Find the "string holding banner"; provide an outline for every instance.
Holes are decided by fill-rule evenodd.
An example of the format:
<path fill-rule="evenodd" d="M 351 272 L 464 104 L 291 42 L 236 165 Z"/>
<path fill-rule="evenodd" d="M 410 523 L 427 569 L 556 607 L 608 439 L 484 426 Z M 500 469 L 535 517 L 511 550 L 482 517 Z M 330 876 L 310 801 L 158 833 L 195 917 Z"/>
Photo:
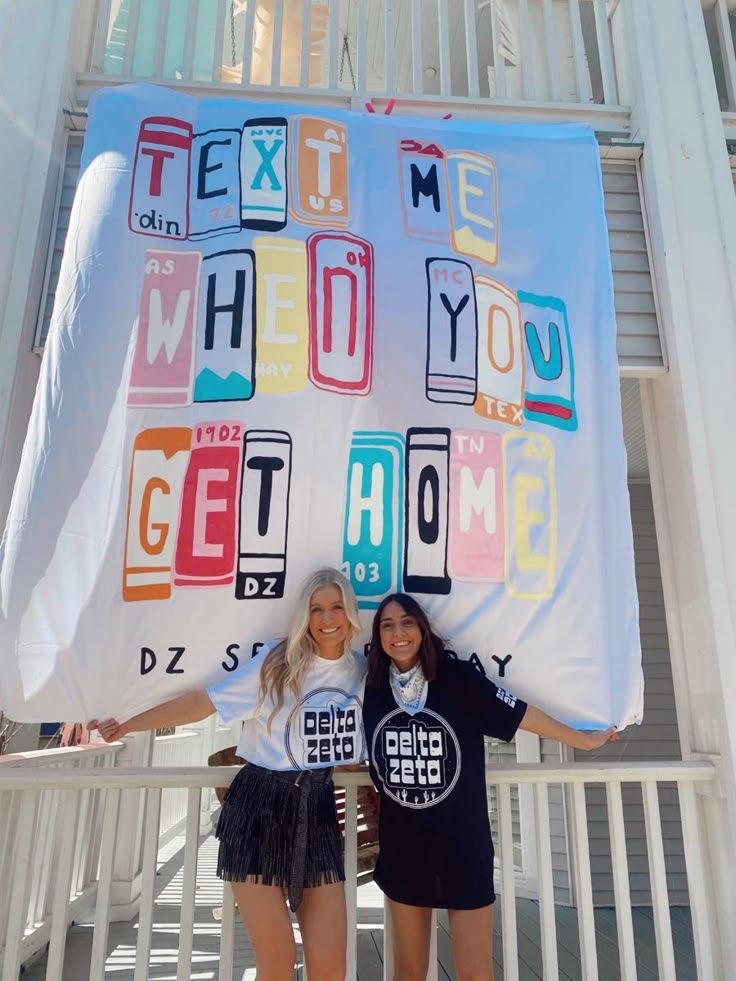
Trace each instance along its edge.
<path fill-rule="evenodd" d="M 84 170 L 62 270 L 62 294 L 87 284 L 71 319 L 55 311 L 34 420 L 3 550 L 2 593 L 9 700 L 19 717 L 42 717 L 61 700 L 68 716 L 125 715 L 233 671 L 259 643 L 284 631 L 292 598 L 302 576 L 318 564 L 337 564 L 352 580 L 366 621 L 386 593 L 403 589 L 421 595 L 457 653 L 509 687 L 576 725 L 624 724 L 641 717 L 641 680 L 630 522 L 627 511 L 610 272 L 595 137 L 582 126 L 511 126 L 358 114 L 193 98 L 138 85 L 95 95 L 85 146 Z M 85 577 L 61 562 L 84 520 L 69 504 L 95 501 L 100 462 L 108 459 L 109 512 L 90 521 L 77 552 Z M 35 537 L 42 527 L 63 545 L 45 566 Z M 46 441 L 62 451 L 65 463 L 49 468 Z M 19 521 L 20 512 L 45 516 L 43 522 Z"/>

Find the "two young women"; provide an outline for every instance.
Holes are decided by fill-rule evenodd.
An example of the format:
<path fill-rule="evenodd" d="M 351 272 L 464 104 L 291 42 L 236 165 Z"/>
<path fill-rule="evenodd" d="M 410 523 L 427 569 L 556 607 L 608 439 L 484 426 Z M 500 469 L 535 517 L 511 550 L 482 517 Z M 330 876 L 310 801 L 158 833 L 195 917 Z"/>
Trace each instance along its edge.
<path fill-rule="evenodd" d="M 284 893 L 299 922 L 308 974 L 322 981 L 345 978 L 346 920 L 340 840 L 333 795 L 332 767 L 369 760 L 372 778 L 380 794 L 379 857 L 375 877 L 388 899 L 394 926 L 394 977 L 403 981 L 426 978 L 432 908 L 448 908 L 457 978 L 492 979 L 493 856 L 485 793 L 484 734 L 510 740 L 519 726 L 583 749 L 592 749 L 617 736 L 612 728 L 603 733 L 579 733 L 499 689 L 466 663 L 450 659 L 419 605 L 405 593 L 385 598 L 374 618 L 361 723 L 365 659 L 349 647 L 361 630 L 355 596 L 349 583 L 337 570 L 321 569 L 304 584 L 287 639 L 273 644 L 221 683 L 160 705 L 125 722 L 90 723 L 110 742 L 130 732 L 196 721 L 218 711 L 225 722 L 245 719 L 237 754 L 248 760 L 228 791 L 217 831 L 220 844 L 218 875 L 231 882 L 239 911 L 252 940 L 258 977 L 291 979 L 295 960 L 295 944 Z"/>
<path fill-rule="evenodd" d="M 297 954 L 286 897 L 299 923 L 308 975 L 316 981 L 345 981 L 347 934 L 341 842 L 335 807 L 331 766 L 363 762 L 365 755 L 361 710 L 366 658 L 350 650 L 351 641 L 361 632 L 356 598 L 348 581 L 337 570 L 320 569 L 305 582 L 298 597 L 287 639 L 266 645 L 256 656 L 218 684 L 172 700 L 121 723 L 111 720 L 94 724 L 108 742 L 132 732 L 191 723 L 218 712 L 225 723 L 245 720 L 236 753 L 248 761 L 228 789 L 217 829 L 220 844 L 217 875 L 231 883 L 237 906 L 253 945 L 258 979 L 292 981 Z"/>

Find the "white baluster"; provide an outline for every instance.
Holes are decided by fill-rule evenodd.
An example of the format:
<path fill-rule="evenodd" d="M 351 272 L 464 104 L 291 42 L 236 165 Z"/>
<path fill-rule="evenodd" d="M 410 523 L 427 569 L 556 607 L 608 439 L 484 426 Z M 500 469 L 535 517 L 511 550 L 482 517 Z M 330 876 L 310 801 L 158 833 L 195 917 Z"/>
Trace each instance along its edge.
<path fill-rule="evenodd" d="M 521 56 L 522 80 L 523 97 L 525 101 L 533 101 L 536 97 L 536 91 L 534 81 L 533 48 L 530 28 L 528 0 L 518 0 L 519 28 L 519 40 Z"/>
<path fill-rule="evenodd" d="M 437 0 L 438 32 L 440 71 L 440 92 L 442 97 L 451 96 L 451 63 L 448 6 L 443 0 Z"/>
<path fill-rule="evenodd" d="M 421 0 L 411 0 L 412 58 L 413 91 L 414 95 L 421 95 L 423 91 L 423 67 L 422 22 Z"/>
<path fill-rule="evenodd" d="M 311 10 L 312 6 L 311 2 L 302 2 L 302 27 L 300 61 L 300 87 L 303 89 L 309 89 L 311 50 Z"/>
<path fill-rule="evenodd" d="M 617 927 L 617 933 L 621 975 L 621 981 L 636 981 L 637 975 L 629 880 L 621 783 L 617 781 L 606 783 L 607 805 Z"/>
<path fill-rule="evenodd" d="M 660 978 L 676 978 L 676 973 L 666 877 L 666 871 L 657 784 L 652 781 L 644 781 L 642 785 L 649 871 L 659 974 Z"/>
<path fill-rule="evenodd" d="M 15 858 L 11 879 L 3 885 L 10 890 L 7 927 L 3 961 L 2 981 L 18 981 L 21 966 L 20 961 L 20 948 L 24 933 L 27 909 L 26 902 L 26 885 L 30 873 L 31 863 L 30 859 L 33 840 L 34 816 L 38 801 L 38 793 L 30 790 L 23 790 L 21 794 L 17 836 L 14 849 Z"/>
<path fill-rule="evenodd" d="M 504 981 L 519 981 L 518 954 L 516 922 L 515 887 L 515 874 L 513 854 L 513 828 L 511 802 L 511 786 L 505 783 L 498 786 L 499 837 L 502 893 L 502 925 Z"/>
<path fill-rule="evenodd" d="M 199 0 L 189 0 L 188 4 L 186 24 L 182 70 L 182 78 L 185 80 L 191 80 L 193 72 L 193 66 L 197 24 L 199 8 Z"/>
<path fill-rule="evenodd" d="M 110 32 L 111 0 L 99 0 L 95 33 L 93 44 L 92 53 L 91 64 L 90 68 L 92 72 L 102 72 L 103 69 L 108 37 Z"/>
<path fill-rule="evenodd" d="M 190 787 L 187 794 L 187 803 L 184 860 L 179 937 L 179 947 L 177 971 L 177 981 L 189 981 L 191 974 L 195 905 L 200 807 L 200 788 Z"/>
<path fill-rule="evenodd" d="M 385 72 L 386 92 L 390 95 L 394 95 L 396 86 L 395 75 L 395 35 L 394 8 L 393 0 L 385 0 L 386 4 L 385 9 Z"/>
<path fill-rule="evenodd" d="M 62 798 L 62 819 L 59 856 L 58 860 L 52 908 L 52 919 L 47 962 L 46 981 L 61 981 L 62 975 L 68 923 L 67 915 L 73 879 L 73 868 L 75 853 L 74 845 L 78 826 L 78 814 L 80 806 L 80 792 L 75 790 L 65 791 Z"/>
<path fill-rule="evenodd" d="M 36 817 L 36 828 L 33 833 L 36 844 L 33 850 L 30 878 L 29 909 L 29 922 L 34 923 L 42 922 L 50 911 L 53 886 L 53 876 L 56 870 L 56 859 L 58 855 L 58 842 L 60 830 L 59 815 L 59 803 L 61 792 L 57 790 L 48 790 L 40 795 Z"/>
<path fill-rule="evenodd" d="M 226 4 L 227 0 L 217 0 L 217 6 L 215 26 L 215 33 L 213 45 L 212 68 L 212 80 L 215 84 L 221 81 L 220 73 L 224 63 L 225 23 L 230 20 L 230 13 L 226 9 Z M 168 4 L 168 0 L 164 1 Z"/>
<path fill-rule="evenodd" d="M 274 0 L 274 12 L 272 26 L 272 51 L 271 74 L 271 86 L 278 87 L 281 83 L 281 67 L 282 45 L 283 17 L 283 0 Z M 215 719 L 211 719 L 209 724 L 213 724 Z"/>
<path fill-rule="evenodd" d="M 559 60 L 554 18 L 553 0 L 543 0 L 544 25 L 545 29 L 545 46 L 548 75 L 550 99 L 554 102 L 560 101 Z"/>
<path fill-rule="evenodd" d="M 576 888 L 581 960 L 581 973 L 584 978 L 598 978 L 598 969 L 590 859 L 585 792 L 585 785 L 581 783 L 573 783 L 572 790 L 574 817 L 574 834 L 576 862 Z"/>
<path fill-rule="evenodd" d="M 594 6 L 597 38 L 605 104 L 612 105 L 617 103 L 617 96 L 612 47 L 605 0 L 594 0 Z"/>
<path fill-rule="evenodd" d="M 589 101 L 590 91 L 587 70 L 587 64 L 582 27 L 580 7 L 580 0 L 569 0 L 569 14 L 573 47 L 573 53 L 575 72 L 577 97 L 579 102 L 584 103 Z"/>
<path fill-rule="evenodd" d="M 534 792 L 538 862 L 541 941 L 544 975 L 545 981 L 555 981 L 558 977 L 558 965 L 551 851 L 548 789 L 547 784 L 534 784 Z"/>
<path fill-rule="evenodd" d="M 367 0 L 357 0 L 357 87 L 359 92 L 364 93 L 367 88 Z"/>
<path fill-rule="evenodd" d="M 328 87 L 332 90 L 338 89 L 338 72 L 339 58 L 342 48 L 340 42 L 340 5 L 339 0 L 330 0 L 329 7 L 329 36 Z"/>
<path fill-rule="evenodd" d="M 151 949 L 155 883 L 157 864 L 159 825 L 161 800 L 161 789 L 153 786 L 147 792 L 143 845 L 143 862 L 136 957 L 134 981 L 147 981 L 149 974 L 149 965 Z"/>
<path fill-rule="evenodd" d="M 479 98 L 479 83 L 477 53 L 476 18 L 476 5 L 474 0 L 464 0 L 464 11 L 468 91 L 469 98 Z"/>
<path fill-rule="evenodd" d="M 133 72 L 135 52 L 137 40 L 141 0 L 130 0 L 123 60 L 122 75 L 129 78 Z"/>
<path fill-rule="evenodd" d="M 163 78 L 164 61 L 168 26 L 169 4 L 170 0 L 159 0 L 159 5 L 154 50 L 152 68 L 152 79 L 157 80 Z"/>
<path fill-rule="evenodd" d="M 712 921 L 712 905 L 704 874 L 705 866 L 695 786 L 692 782 L 686 781 L 678 784 L 684 849 L 688 880 L 688 892 L 698 979 L 712 978 L 716 976 L 712 941 L 709 926 Z"/>
<path fill-rule="evenodd" d="M 89 839 L 88 830 L 92 795 L 96 792 L 91 789 L 86 789 L 81 792 L 79 803 L 79 807 L 76 834 L 73 843 L 74 859 L 71 884 L 72 892 L 75 896 L 81 892 L 83 887 L 84 868 L 86 864 L 86 853 L 89 846 Z M 93 762 L 92 758 L 84 758 L 80 760 L 79 770 L 89 769 L 89 765 Z"/>
<path fill-rule="evenodd" d="M 497 9 L 494 0 L 491 0 L 490 7 L 493 65 L 493 70 L 495 78 L 495 95 L 499 98 L 505 98 L 507 94 L 505 57 L 502 52 L 502 46 L 500 42 L 501 36 L 501 27 Z"/>
<path fill-rule="evenodd" d="M 717 0 L 715 11 L 716 24 L 724 71 L 728 102 L 728 109 L 732 111 L 736 110 L 736 58 L 729 14 L 728 0 Z"/>
<path fill-rule="evenodd" d="M 248 88 L 251 84 L 251 77 L 252 59 L 254 36 L 255 14 L 256 4 L 252 2 L 248 2 L 246 8 L 246 15 L 244 33 L 242 56 L 242 70 L 241 85 Z"/>
<path fill-rule="evenodd" d="M 120 803 L 120 790 L 109 788 L 105 791 L 105 801 L 97 893 L 96 898 L 94 927 L 89 977 L 91 981 L 104 981 L 112 885 L 114 856 Z"/>

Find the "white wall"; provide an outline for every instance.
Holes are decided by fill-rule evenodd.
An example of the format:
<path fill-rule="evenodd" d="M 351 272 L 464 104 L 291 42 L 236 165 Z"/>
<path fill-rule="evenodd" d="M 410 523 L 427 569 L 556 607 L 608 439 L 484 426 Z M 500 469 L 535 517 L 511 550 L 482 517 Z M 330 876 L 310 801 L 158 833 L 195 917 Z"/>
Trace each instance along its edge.
<path fill-rule="evenodd" d="M 736 368 L 736 205 L 724 140 L 724 132 L 699 0 L 620 0 L 613 18 L 617 63 L 625 76 L 624 89 L 632 107 L 632 132 L 645 143 L 642 165 L 643 186 L 649 215 L 664 334 L 670 368 L 668 375 L 644 386 L 643 403 L 679 725 L 684 758 L 710 757 L 719 769 L 720 785 L 712 799 L 701 800 L 699 812 L 705 846 L 710 859 L 711 922 L 717 925 L 713 946 L 721 962 L 721 976 L 730 977 L 736 957 L 736 894 L 733 888 L 733 869 L 736 865 L 736 559 L 736 466 L 731 401 Z"/>
<path fill-rule="evenodd" d="M 1 107 L 0 112 L 0 145 L 2 149 L 2 180 L 0 184 L 0 453 L 0 525 L 4 525 L 9 498 L 9 490 L 15 471 L 38 372 L 38 359 L 31 351 L 46 248 L 46 235 L 53 208 L 53 190 L 63 144 L 63 108 L 73 108 L 76 72 L 83 67 L 89 45 L 94 0 L 67 0 L 61 3 L 50 3 L 46 0 L 23 0 L 8 6 L 1 25 L 0 76 Z"/>

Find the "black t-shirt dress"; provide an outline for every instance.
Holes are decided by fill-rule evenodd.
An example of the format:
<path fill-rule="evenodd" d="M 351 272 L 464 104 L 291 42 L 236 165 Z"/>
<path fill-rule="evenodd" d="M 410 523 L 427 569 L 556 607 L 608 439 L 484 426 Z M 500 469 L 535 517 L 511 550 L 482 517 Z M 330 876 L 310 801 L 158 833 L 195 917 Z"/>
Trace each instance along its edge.
<path fill-rule="evenodd" d="M 424 710 L 411 716 L 397 705 L 390 688 L 365 688 L 364 719 L 371 776 L 380 795 L 379 840 L 380 850 L 374 877 L 387 896 L 394 901 L 415 906 L 452 909 L 477 909 L 494 902 L 492 845 L 486 795 L 484 735 L 511 741 L 523 718 L 527 704 L 494 685 L 467 662 L 447 658 L 441 662 L 436 680 L 430 682 Z"/>

